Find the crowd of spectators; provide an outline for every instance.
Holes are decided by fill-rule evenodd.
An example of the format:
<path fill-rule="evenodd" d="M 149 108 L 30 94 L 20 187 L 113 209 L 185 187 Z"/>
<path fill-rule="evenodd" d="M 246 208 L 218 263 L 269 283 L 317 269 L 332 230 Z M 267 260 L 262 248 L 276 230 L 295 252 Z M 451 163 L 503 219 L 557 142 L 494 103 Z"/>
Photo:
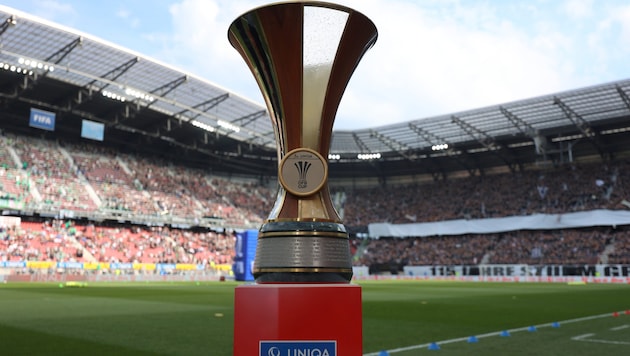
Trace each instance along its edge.
<path fill-rule="evenodd" d="M 621 160 L 616 162 L 581 164 L 574 164 L 553 168 L 487 176 L 476 176 L 404 186 L 355 189 L 343 188 L 347 196 L 344 206 L 344 222 L 350 225 L 366 225 L 373 222 L 405 223 L 438 221 L 456 219 L 474 219 L 529 215 L 539 213 L 553 214 L 598 209 L 627 209 L 630 199 L 630 160 Z"/>
<path fill-rule="evenodd" d="M 87 225 L 76 225 L 71 221 L 50 220 L 43 222 L 22 222 L 19 227 L 6 228 L 0 229 L 0 261 L 41 261 L 66 262 L 146 263 L 196 264 L 201 265 L 231 264 L 233 259 L 235 238 L 232 232 L 201 231 L 180 230 L 163 227 L 119 227 Z"/>
<path fill-rule="evenodd" d="M 578 230 L 574 229 L 566 229 L 550 231 L 521 231 L 502 234 L 490 255 L 488 262 L 492 264 L 505 264 L 515 262 L 526 264 L 594 264 L 602 262 L 600 257 L 604 252 L 607 245 L 611 243 L 611 239 L 607 230 L 597 229 Z"/>
<path fill-rule="evenodd" d="M 615 264 L 630 264 L 630 228 L 588 228 L 586 229 L 568 229 L 549 231 L 528 231 L 524 230 L 498 234 L 445 236 L 408 238 L 385 238 L 366 241 L 365 245 L 359 246 L 357 256 L 354 261 L 354 265 L 379 266 L 400 268 L 405 265 L 444 265 L 511 264 L 544 265 L 589 265 L 602 263 Z"/>
<path fill-rule="evenodd" d="M 623 233 L 618 233 L 614 235 L 614 247 L 607 256 L 606 262 L 609 264 L 619 264 L 630 265 L 630 232 L 626 231 Z"/>
<path fill-rule="evenodd" d="M 3 139 L 0 164 L 6 167 L 0 176 L 27 174 L 28 178 L 21 178 L 34 194 L 44 205 L 69 210 L 114 210 L 154 216 L 213 217 L 223 219 L 227 224 L 256 226 L 262 222 L 270 211 L 273 203 L 276 186 L 260 179 L 214 176 L 205 171 L 182 166 L 159 157 L 143 157 L 119 153 L 105 147 L 83 144 L 58 143 L 53 141 L 17 136 Z M 334 196 L 343 191 L 343 197 L 337 205 L 347 226 L 364 226 L 376 222 L 404 223 L 530 215 L 537 213 L 553 214 L 598 209 L 627 209 L 630 205 L 626 198 L 630 198 L 630 163 L 627 159 L 605 163 L 573 164 L 538 170 L 528 170 L 514 173 L 474 176 L 399 186 L 381 186 L 369 188 L 335 187 L 335 181 L 330 181 Z M 8 146 L 13 148 L 19 161 L 12 164 Z"/>
<path fill-rule="evenodd" d="M 10 136 L 4 135 L 2 139 L 0 154 L 0 187 L 15 200 L 33 205 L 37 208 L 55 211 L 62 210 L 86 212 L 98 211 L 121 214 L 125 216 L 180 217 L 188 219 L 207 217 L 218 219 L 228 226 L 258 226 L 271 208 L 274 191 L 266 184 L 261 184 L 257 179 L 214 176 L 204 171 L 167 162 L 158 157 L 142 157 L 120 153 L 101 146 L 53 141 L 14 135 Z M 15 185 L 23 182 L 22 194 L 15 194 Z M 15 181 L 4 182 L 17 176 L 22 178 Z M 10 149 L 15 153 L 15 160 L 10 156 Z"/>
<path fill-rule="evenodd" d="M 6 227 L 0 228 L 0 261 L 77 261 L 76 257 L 77 251 L 81 250 L 80 246 L 73 244 L 72 240 L 77 230 L 71 226 L 66 224 L 59 220 L 42 223 L 32 223 L 24 222 L 18 226 Z"/>
<path fill-rule="evenodd" d="M 378 266 L 382 269 L 400 270 L 402 266 L 504 264 L 551 265 L 589 265 L 601 263 L 616 264 L 630 264 L 630 228 L 589 228 L 548 231 L 520 231 L 500 234 L 448 236 L 410 238 L 351 239 L 352 250 L 355 255 L 354 265 Z M 206 265 L 229 264 L 233 263 L 235 238 L 233 232 L 195 231 L 162 227 L 119 227 L 87 225 L 77 225 L 70 221 L 53 220 L 42 223 L 24 222 L 17 228 L 7 228 L 0 230 L 0 261 L 104 262 L 113 263 L 182 263 Z"/>
<path fill-rule="evenodd" d="M 495 245 L 498 238 L 496 235 L 463 235 L 459 236 L 440 236 L 424 238 L 386 238 L 375 240 L 370 240 L 356 264 L 361 265 L 383 264 L 404 265 L 431 265 L 478 264 L 491 247 Z"/>
<path fill-rule="evenodd" d="M 0 198 L 54 210 L 121 212 L 129 215 L 176 216 L 199 219 L 210 217 L 224 222 L 225 226 L 257 228 L 271 211 L 274 202 L 276 185 L 260 178 L 218 176 L 157 157 L 147 157 L 121 153 L 99 145 L 70 143 L 13 135 L 1 135 L 0 140 Z M 601 163 L 566 164 L 559 167 L 521 171 L 514 173 L 473 176 L 398 186 L 385 185 L 369 188 L 336 187 L 334 181 L 330 182 L 335 203 L 347 227 L 364 227 L 373 222 L 405 223 L 441 221 L 455 219 L 477 219 L 545 213 L 553 214 L 598 209 L 630 209 L 630 160 L 618 160 Z M 611 234 L 611 231 L 568 229 L 556 231 L 517 231 L 498 234 L 353 241 L 352 249 L 357 252 L 354 264 L 398 264 L 421 265 L 431 264 L 526 263 L 598 263 L 603 256 L 617 263 L 630 263 L 630 244 L 627 232 Z M 136 262 L 217 263 L 230 262 L 233 242 L 229 235 L 207 232 L 203 233 L 164 228 L 143 229 L 93 227 L 69 238 L 80 245 L 71 247 L 98 261 Z M 44 259 L 81 258 L 64 248 L 69 233 L 56 227 L 34 230 L 32 226 L 25 230 L 5 232 L 0 251 L 2 258 Z"/>

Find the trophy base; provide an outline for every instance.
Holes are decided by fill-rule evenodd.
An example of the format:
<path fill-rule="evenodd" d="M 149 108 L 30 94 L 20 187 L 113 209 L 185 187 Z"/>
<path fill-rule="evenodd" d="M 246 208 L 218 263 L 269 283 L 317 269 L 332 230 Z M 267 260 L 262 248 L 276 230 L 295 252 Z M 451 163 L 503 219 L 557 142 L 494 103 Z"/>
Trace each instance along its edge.
<path fill-rule="evenodd" d="M 282 222 L 270 222 L 264 225 L 259 231 L 256 255 L 253 271 L 256 283 L 349 283 L 352 277 L 352 265 L 348 237 L 345 227 L 341 224 L 332 222 L 314 222 L 284 221 Z"/>
<path fill-rule="evenodd" d="M 259 284 L 286 283 L 294 283 L 298 284 L 303 283 L 349 283 L 352 277 L 352 271 L 347 273 L 325 272 L 268 272 L 254 273 L 255 282 Z"/>

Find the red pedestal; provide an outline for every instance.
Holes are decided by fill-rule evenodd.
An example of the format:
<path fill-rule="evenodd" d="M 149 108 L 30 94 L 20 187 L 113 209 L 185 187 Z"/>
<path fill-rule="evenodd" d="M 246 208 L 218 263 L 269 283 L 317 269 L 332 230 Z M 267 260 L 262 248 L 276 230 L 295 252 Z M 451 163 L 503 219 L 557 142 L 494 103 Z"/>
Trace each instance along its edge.
<path fill-rule="evenodd" d="M 291 356 L 298 355 L 315 356 L 362 355 L 362 327 L 361 286 L 348 284 L 254 284 L 235 287 L 235 298 L 234 356 Z"/>

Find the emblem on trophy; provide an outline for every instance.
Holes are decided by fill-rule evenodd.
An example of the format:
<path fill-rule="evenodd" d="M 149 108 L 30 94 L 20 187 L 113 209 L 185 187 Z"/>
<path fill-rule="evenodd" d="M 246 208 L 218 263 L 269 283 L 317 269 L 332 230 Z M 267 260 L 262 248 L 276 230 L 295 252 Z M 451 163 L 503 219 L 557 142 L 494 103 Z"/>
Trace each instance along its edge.
<path fill-rule="evenodd" d="M 304 189 L 307 188 L 308 184 L 307 179 L 307 174 L 309 169 L 311 165 L 311 163 L 304 161 L 299 161 L 294 164 L 298 172 L 299 177 L 298 182 L 298 188 Z"/>

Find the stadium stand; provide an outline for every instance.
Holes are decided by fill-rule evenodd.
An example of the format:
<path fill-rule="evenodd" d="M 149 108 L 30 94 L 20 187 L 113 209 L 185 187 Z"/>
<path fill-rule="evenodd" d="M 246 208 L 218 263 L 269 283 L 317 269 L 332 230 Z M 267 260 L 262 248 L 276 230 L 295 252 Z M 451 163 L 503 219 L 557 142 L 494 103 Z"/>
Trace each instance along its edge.
<path fill-rule="evenodd" d="M 234 254 L 234 237 L 229 233 L 220 233 L 211 231 L 199 232 L 158 227 L 150 228 L 96 226 L 92 224 L 78 226 L 69 221 L 50 220 L 43 223 L 35 222 L 22 222 L 19 228 L 11 229 L 3 229 L 0 241 L 0 261 L 34 261 L 79 262 L 138 263 L 183 263 L 207 265 L 214 264 L 226 264 L 231 262 Z"/>
<path fill-rule="evenodd" d="M 113 152 L 95 145 L 76 145 L 5 133 L 2 140 L 2 191 L 4 196 L 23 204 L 74 210 L 97 211 L 101 209 L 135 214 L 196 216 L 210 215 L 223 219 L 224 226 L 245 226 L 262 222 L 272 203 L 272 188 L 250 181 L 230 180 L 163 160 Z M 368 189 L 345 189 L 342 209 L 347 224 L 361 228 L 372 222 L 387 221 L 397 223 L 459 219 L 476 219 L 540 213 L 560 213 L 597 209 L 628 209 L 622 202 L 628 191 L 628 161 L 576 164 L 514 174 L 499 174 L 483 177 L 471 177 L 407 186 L 381 186 Z M 625 228 L 568 229 L 553 231 L 514 231 L 501 234 L 369 239 L 352 238 L 355 265 L 371 266 L 373 272 L 400 272 L 405 265 L 564 264 L 628 263 L 630 259 L 630 234 Z M 231 234 L 209 230 L 198 232 L 168 227 L 108 226 L 93 222 L 53 219 L 42 222 L 23 222 L 21 228 L 5 230 L 1 239 L 0 258 L 5 261 L 28 260 L 127 263 L 162 263 L 231 264 L 235 239 Z M 19 161 L 10 159 L 12 149 Z"/>
<path fill-rule="evenodd" d="M 473 219 L 525 215 L 540 213 L 562 213 L 600 209 L 628 209 L 622 202 L 629 196 L 630 168 L 628 160 L 616 161 L 618 162 L 574 164 L 566 165 L 556 168 L 480 177 L 472 177 L 405 186 L 347 190 L 347 198 L 344 208 L 346 223 L 352 225 L 362 225 L 374 222 L 406 223 L 420 221 L 426 222 L 454 219 Z"/>

